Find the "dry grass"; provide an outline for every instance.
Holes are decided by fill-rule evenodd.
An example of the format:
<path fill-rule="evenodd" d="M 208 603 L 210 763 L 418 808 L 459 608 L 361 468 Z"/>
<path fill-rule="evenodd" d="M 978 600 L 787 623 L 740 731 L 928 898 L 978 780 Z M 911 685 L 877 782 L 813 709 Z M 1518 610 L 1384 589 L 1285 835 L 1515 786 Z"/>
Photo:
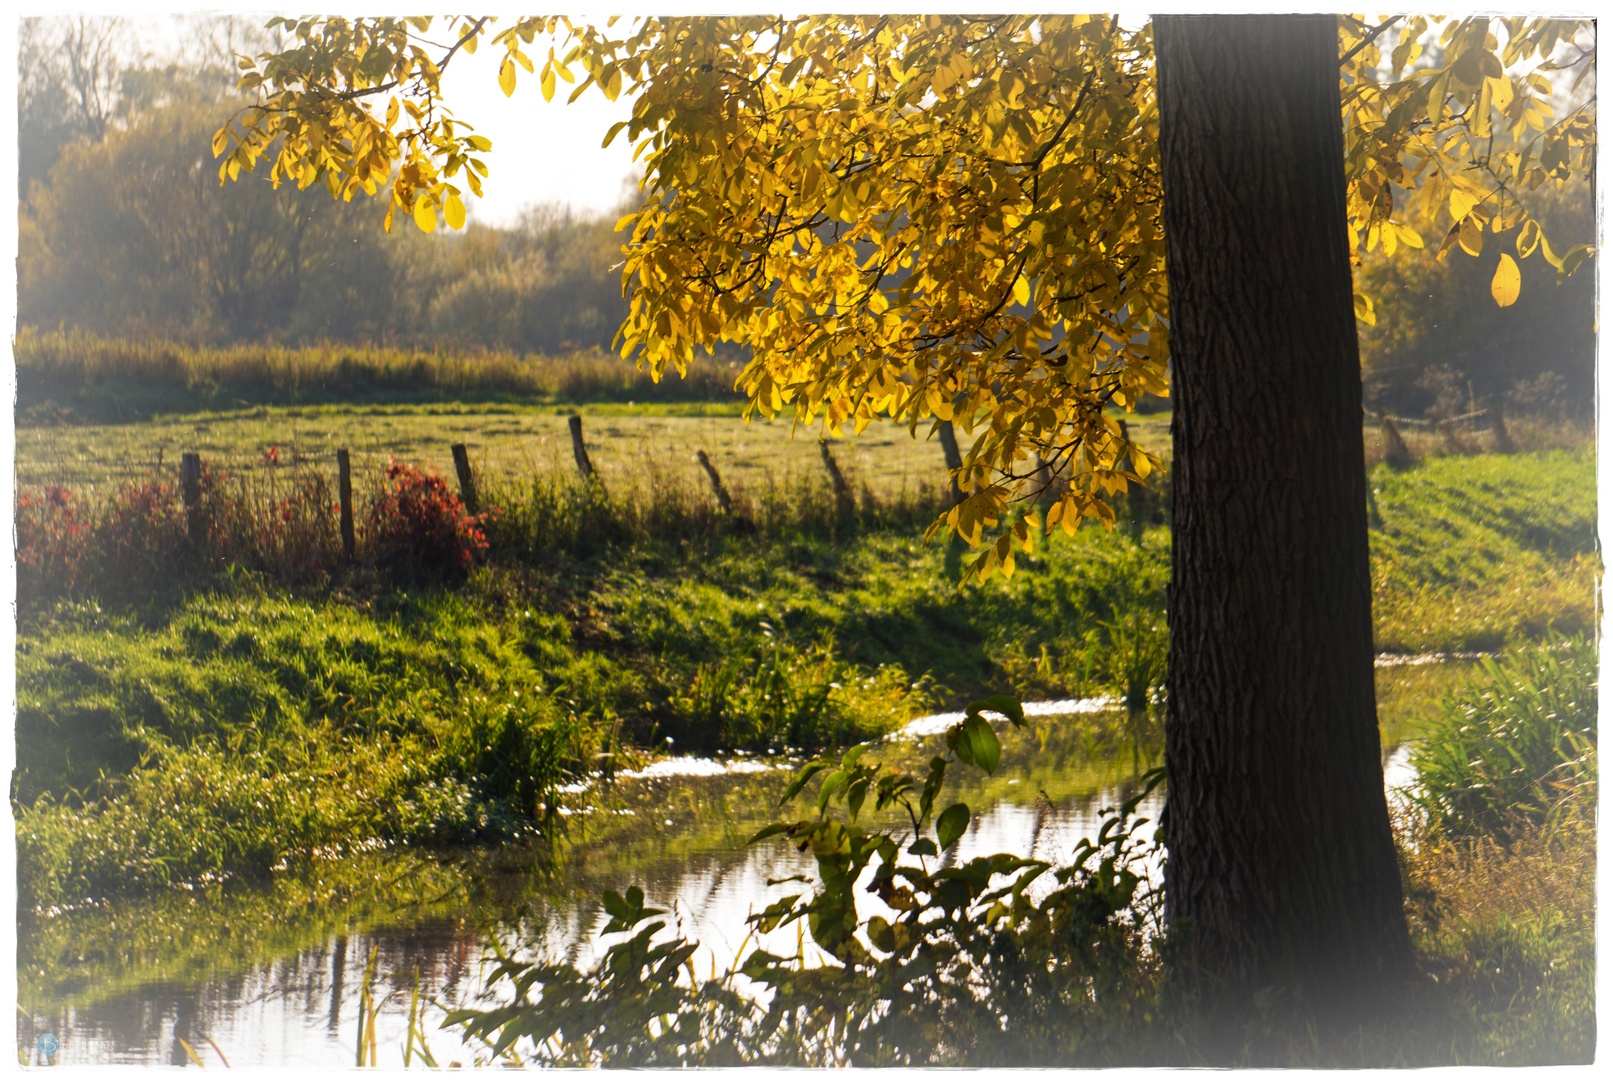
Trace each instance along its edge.
<path fill-rule="evenodd" d="M 31 407 L 47 422 L 54 415 L 43 399 L 59 402 L 89 388 L 120 384 L 146 389 L 191 390 L 203 388 L 231 394 L 272 392 L 278 398 L 317 400 L 392 391 L 533 396 L 569 401 L 610 400 L 738 400 L 733 387 L 738 365 L 697 356 L 687 376 L 656 381 L 632 362 L 613 354 L 594 351 L 554 357 L 497 350 L 428 351 L 369 345 L 322 344 L 295 348 L 257 343 L 205 348 L 163 339 L 106 338 L 79 331 L 40 332 L 25 327 L 12 342 L 25 424 L 33 419 Z"/>
<path fill-rule="evenodd" d="M 1551 826 L 1519 825 L 1509 848 L 1493 836 L 1443 837 L 1430 834 L 1413 811 L 1397 810 L 1395 825 L 1403 860 L 1404 881 L 1410 902 L 1412 931 L 1430 946 L 1458 929 L 1521 919 L 1552 925 L 1576 935 L 1594 934 L 1596 905 L 1596 833 L 1593 807 Z"/>
<path fill-rule="evenodd" d="M 1451 456 L 1472 456 L 1496 451 L 1496 438 L 1482 418 L 1441 429 L 1400 424 L 1398 430 L 1414 461 Z M 1505 417 L 1505 427 L 1516 451 L 1534 451 L 1581 448 L 1594 443 L 1595 429 L 1589 424 L 1546 417 L 1520 415 Z M 1369 421 L 1363 430 L 1366 467 L 1369 472 L 1386 460 L 1386 436 L 1381 426 Z"/>

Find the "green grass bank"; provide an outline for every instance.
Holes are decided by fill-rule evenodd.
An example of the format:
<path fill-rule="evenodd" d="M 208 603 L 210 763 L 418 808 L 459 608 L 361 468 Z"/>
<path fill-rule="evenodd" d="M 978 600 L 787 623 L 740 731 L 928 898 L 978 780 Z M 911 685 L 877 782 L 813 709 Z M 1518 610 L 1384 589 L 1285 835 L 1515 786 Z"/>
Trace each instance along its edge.
<path fill-rule="evenodd" d="M 19 516 L 18 764 L 19 890 L 28 908 L 228 873 L 264 873 L 314 852 L 371 843 L 438 845 L 554 834 L 568 784 L 646 750 L 809 749 L 871 738 L 918 714 L 1000 691 L 1033 698 L 1112 694 L 1146 703 L 1163 679 L 1169 536 L 1156 498 L 1140 528 L 1055 534 L 1008 579 L 958 592 L 958 548 L 919 540 L 939 493 L 869 487 L 847 508 L 819 472 L 745 490 L 739 525 L 696 482 L 670 477 L 599 487 L 555 471 L 484 479 L 484 516 L 465 516 L 446 485 L 417 473 L 368 494 L 355 562 L 342 559 L 328 484 L 306 471 L 265 472 L 206 488 L 207 542 L 190 542 L 172 482 L 155 479 L 89 506 L 25 486 Z M 1403 473 L 1373 472 L 1382 524 L 1372 535 L 1378 647 L 1386 652 L 1465 651 L 1588 631 L 1594 614 L 1594 485 L 1589 451 L 1436 458 Z M 405 514 L 423 506 L 451 523 L 448 541 Z M 447 544 L 446 562 L 404 558 L 408 544 Z"/>

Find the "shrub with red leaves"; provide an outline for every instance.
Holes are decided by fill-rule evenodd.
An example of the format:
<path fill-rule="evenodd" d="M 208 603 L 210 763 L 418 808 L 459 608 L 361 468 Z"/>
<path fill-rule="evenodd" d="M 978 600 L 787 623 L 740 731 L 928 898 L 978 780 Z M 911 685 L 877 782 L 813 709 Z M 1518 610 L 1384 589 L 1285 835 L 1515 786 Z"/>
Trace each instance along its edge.
<path fill-rule="evenodd" d="M 173 484 L 152 481 L 121 486 L 99 512 L 92 515 L 77 507 L 69 490 L 54 486 L 21 491 L 17 497 L 16 532 L 19 601 L 26 602 L 87 589 L 103 597 L 143 593 L 170 580 L 185 548 L 186 529 Z"/>
<path fill-rule="evenodd" d="M 175 484 L 156 480 L 122 486 L 95 522 L 88 539 L 86 559 L 96 583 L 105 591 L 145 590 L 171 579 L 174 569 L 186 546 L 187 530 L 183 511 L 180 507 Z"/>
<path fill-rule="evenodd" d="M 73 587 L 79 575 L 89 531 L 72 502 L 71 493 L 58 485 L 22 490 L 17 495 L 15 523 L 19 600 L 27 600 L 40 595 L 67 592 Z"/>
<path fill-rule="evenodd" d="M 419 581 L 463 575 L 489 547 L 483 527 L 490 514 L 468 515 L 459 498 L 436 473 L 394 460 L 388 467 L 386 483 L 370 511 L 364 534 L 378 564 L 398 577 Z"/>

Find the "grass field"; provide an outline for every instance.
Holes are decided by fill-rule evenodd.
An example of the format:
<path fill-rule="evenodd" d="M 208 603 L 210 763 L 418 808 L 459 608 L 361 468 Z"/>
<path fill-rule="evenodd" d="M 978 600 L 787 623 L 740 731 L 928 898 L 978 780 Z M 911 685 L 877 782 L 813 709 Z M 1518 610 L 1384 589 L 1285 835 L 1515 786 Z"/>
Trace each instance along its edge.
<path fill-rule="evenodd" d="M 742 421 L 738 404 L 603 404 L 572 407 L 456 404 L 284 407 L 164 416 L 137 424 L 81 425 L 19 428 L 16 434 L 16 473 L 20 485 L 52 483 L 87 489 L 149 476 L 161 461 L 172 469 L 183 451 L 195 451 L 212 466 L 248 476 L 269 471 L 265 456 L 273 447 L 284 465 L 302 463 L 335 477 L 335 450 L 349 448 L 358 486 L 379 476 L 392 456 L 454 475 L 449 445 L 464 442 L 478 471 L 499 479 L 575 470 L 567 417 L 582 414 L 588 454 L 607 485 L 644 481 L 654 468 L 703 486 L 706 479 L 694 456 L 703 447 L 730 487 L 756 487 L 768 479 L 823 475 L 816 430 L 799 429 L 788 419 Z M 830 442 L 841 466 L 879 494 L 916 491 L 920 484 L 946 486 L 941 445 L 922 427 L 914 438 L 905 426 L 877 422 L 860 436 Z M 1131 417 L 1134 437 L 1168 451 L 1168 416 Z"/>
<path fill-rule="evenodd" d="M 561 401 L 556 367 L 545 369 L 550 389 L 523 395 L 495 386 L 466 391 L 457 363 L 385 355 L 374 363 L 367 400 L 317 401 L 338 394 L 341 357 L 156 352 L 99 355 L 91 393 L 40 399 L 40 369 L 28 374 L 36 401 L 75 401 L 75 415 L 40 408 L 17 431 L 16 478 L 29 504 L 28 529 L 19 528 L 16 822 L 19 902 L 26 912 L 74 904 L 88 897 L 159 897 L 176 881 L 207 884 L 244 876 L 291 880 L 316 852 L 510 842 L 553 844 L 575 780 L 658 750 L 801 749 L 808 751 L 882 734 L 917 714 L 1013 692 L 1024 699 L 1111 694 L 1157 704 L 1163 674 L 1170 531 L 1156 495 L 1136 531 L 1059 533 L 1019 562 L 1016 574 L 960 593 L 960 547 L 920 539 L 946 485 L 939 445 L 874 425 L 831 447 L 859 495 L 850 509 L 836 505 L 812 431 L 793 432 L 788 421 L 741 423 L 736 401 L 640 399 L 631 371 L 614 371 L 611 400 Z M 1370 467 L 1379 523 L 1371 533 L 1375 625 L 1380 652 L 1471 651 L 1588 635 L 1595 626 L 1595 459 L 1583 441 L 1549 432 L 1515 455 L 1438 453 L 1403 471 Z M 1506 851 L 1406 837 L 1409 881 L 1445 905 L 1428 908 L 1420 938 L 1476 990 L 1462 1060 L 1533 1045 L 1537 1061 L 1579 1052 L 1594 936 L 1585 920 L 1586 832 L 1526 835 L 1518 862 L 1568 885 L 1536 892 L 1567 914 L 1529 923 L 1520 900 L 1493 899 L 1512 864 Z M 401 575 L 372 529 L 352 563 L 341 559 L 331 507 L 336 448 L 349 448 L 356 461 L 361 524 L 393 458 L 454 476 L 448 445 L 466 442 L 483 492 L 476 558 L 447 574 Z M 1380 667 L 1380 723 L 1390 742 L 1417 732 L 1439 714 L 1456 668 Z M 196 450 L 209 469 L 231 475 L 209 496 L 217 549 L 192 549 L 172 488 L 179 453 Z M 1497 949 L 1530 980 L 1533 1013 L 1508 1013 L 1511 1035 L 1484 1013 L 1498 994 L 1480 968 Z M 750 516 L 748 531 L 718 511 L 694 454 L 704 448 Z M 157 371 L 145 403 L 173 405 L 136 422 L 113 420 L 137 377 Z M 589 452 L 604 483 L 579 481 L 566 417 L 584 416 Z M 1167 449 L 1168 414 L 1132 417 L 1132 435 L 1146 446 Z M 39 553 L 89 532 L 72 573 Z M 236 408 L 198 408 L 244 388 L 262 403 Z M 537 386 L 536 370 L 507 357 L 502 371 Z M 1528 974 L 1560 956 L 1566 973 L 1553 982 Z"/>

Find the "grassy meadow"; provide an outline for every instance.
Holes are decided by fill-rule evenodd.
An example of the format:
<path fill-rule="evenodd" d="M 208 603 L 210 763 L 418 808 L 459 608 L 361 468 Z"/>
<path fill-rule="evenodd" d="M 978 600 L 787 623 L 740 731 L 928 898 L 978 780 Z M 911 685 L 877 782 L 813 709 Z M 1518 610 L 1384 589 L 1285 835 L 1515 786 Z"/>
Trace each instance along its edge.
<path fill-rule="evenodd" d="M 487 851 L 508 843 L 561 852 L 581 781 L 665 751 L 812 753 L 880 736 L 914 717 L 999 692 L 1030 699 L 1108 695 L 1155 707 L 1163 674 L 1170 541 L 1166 496 L 1156 489 L 1111 533 L 1092 526 L 1047 538 L 1011 577 L 959 591 L 960 547 L 921 536 L 942 507 L 946 482 L 939 445 L 887 424 L 831 444 L 854 497 L 836 499 L 811 433 L 783 421 L 742 423 L 729 368 L 712 363 L 692 389 L 649 382 L 619 360 L 435 357 L 368 351 L 205 350 L 39 334 L 19 339 L 17 772 L 13 787 L 20 909 L 26 914 L 170 895 L 174 884 L 299 880 L 329 855 L 377 850 Z M 1414 446 L 1423 460 L 1400 471 L 1385 465 L 1373 430 L 1363 436 L 1377 515 L 1371 539 L 1376 634 L 1380 654 L 1524 652 L 1592 636 L 1598 571 L 1593 450 L 1574 431 L 1515 421 L 1516 454 L 1492 453 L 1481 437 Z M 1583 1044 L 1593 931 L 1584 914 L 1595 837 L 1564 811 L 1470 841 L 1407 819 L 1401 833 L 1422 948 L 1475 978 L 1487 950 L 1569 965 L 1548 980 L 1524 978 L 1495 1020 L 1496 988 L 1468 996 L 1473 1047 L 1511 1045 L 1496 1031 L 1522 1023 L 1544 1061 Z M 1451 675 L 1433 665 L 1379 667 L 1385 740 L 1395 743 L 1452 715 Z M 336 448 L 353 453 L 358 547 L 344 556 L 334 507 Z M 182 451 L 200 452 L 206 473 L 197 510 L 181 509 L 175 468 Z M 468 445 L 483 513 L 459 507 L 449 444 Z M 565 422 L 580 413 L 601 484 L 577 476 Z M 1568 883 L 1509 898 L 1497 892 L 1515 864 Z M 1128 417 L 1138 442 L 1167 449 L 1169 414 Z M 735 499 L 732 513 L 720 509 L 694 456 L 705 448 Z M 1585 783 L 1564 786 L 1570 807 L 1585 805 Z M 1122 739 L 1095 726 L 1083 739 Z"/>

